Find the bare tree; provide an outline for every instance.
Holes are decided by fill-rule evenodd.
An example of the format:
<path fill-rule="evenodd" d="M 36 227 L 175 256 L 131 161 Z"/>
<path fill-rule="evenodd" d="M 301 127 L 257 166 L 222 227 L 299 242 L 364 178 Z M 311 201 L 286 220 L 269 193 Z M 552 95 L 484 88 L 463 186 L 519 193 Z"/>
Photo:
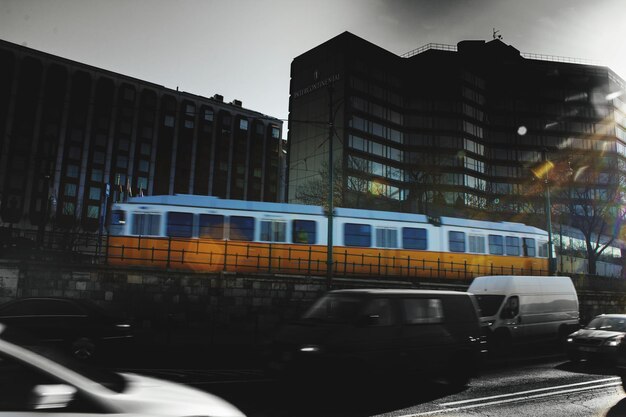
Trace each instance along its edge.
<path fill-rule="evenodd" d="M 618 237 L 626 214 L 623 205 L 625 195 L 624 178 L 613 164 L 599 154 L 592 152 L 583 154 L 571 155 L 565 160 L 557 161 L 551 170 L 549 185 L 554 196 L 553 213 L 574 228 L 580 230 L 584 238 L 588 265 L 588 274 L 595 275 L 597 271 L 596 263 L 606 249 L 612 245 Z"/>
<path fill-rule="evenodd" d="M 303 204 L 319 206 L 326 208 L 328 207 L 328 195 L 329 177 L 328 162 L 322 162 L 320 168 L 316 177 L 300 185 L 296 189 L 296 193 L 295 197 L 298 202 Z M 342 165 L 340 160 L 335 160 L 333 167 L 333 204 L 336 206 L 343 206 L 343 172 Z"/>

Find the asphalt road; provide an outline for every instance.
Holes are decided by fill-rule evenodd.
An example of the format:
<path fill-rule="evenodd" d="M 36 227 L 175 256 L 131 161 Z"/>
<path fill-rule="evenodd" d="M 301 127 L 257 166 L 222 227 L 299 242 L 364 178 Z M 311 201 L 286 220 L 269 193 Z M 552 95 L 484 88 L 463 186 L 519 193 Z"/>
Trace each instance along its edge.
<path fill-rule="evenodd" d="M 573 364 L 553 352 L 532 352 L 533 354 L 490 360 L 482 373 L 463 389 L 453 389 L 443 381 L 430 381 L 414 378 L 401 381 L 380 380 L 359 388 L 322 383 L 301 385 L 285 384 L 266 378 L 260 369 L 240 367 L 236 369 L 162 368 L 126 368 L 135 372 L 149 374 L 187 384 L 221 396 L 239 407 L 250 417 L 356 417 L 383 416 L 388 417 L 439 416 L 565 416 L 569 417 L 586 416 L 626 416 L 626 401 L 623 389 L 611 366 L 589 363 Z"/>

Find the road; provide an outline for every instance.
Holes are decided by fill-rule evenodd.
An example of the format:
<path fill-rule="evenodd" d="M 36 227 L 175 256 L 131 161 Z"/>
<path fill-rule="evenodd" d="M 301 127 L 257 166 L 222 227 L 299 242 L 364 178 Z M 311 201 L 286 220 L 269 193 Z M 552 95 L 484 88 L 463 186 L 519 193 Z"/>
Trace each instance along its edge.
<path fill-rule="evenodd" d="M 286 385 L 267 378 L 257 369 L 204 370 L 192 369 L 129 369 L 134 372 L 148 374 L 184 383 L 221 396 L 239 407 L 250 417 L 360 417 L 379 416 L 383 417 L 452 416 L 549 416 L 553 417 L 626 416 L 626 397 L 619 381 L 611 367 L 592 363 L 573 364 L 560 357 L 553 355 L 549 357 L 527 357 L 522 359 L 490 361 L 482 373 L 463 389 L 453 389 L 443 381 L 422 381 L 414 379 L 397 382 L 386 380 L 355 390 L 341 386 L 330 389 L 321 385 Z"/>

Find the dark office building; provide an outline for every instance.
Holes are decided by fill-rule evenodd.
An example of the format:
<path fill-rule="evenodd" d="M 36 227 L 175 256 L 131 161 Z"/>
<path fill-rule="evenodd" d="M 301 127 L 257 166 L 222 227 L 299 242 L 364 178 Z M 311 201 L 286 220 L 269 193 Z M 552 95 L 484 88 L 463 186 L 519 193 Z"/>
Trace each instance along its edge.
<path fill-rule="evenodd" d="M 332 136 L 334 167 L 342 189 L 340 205 L 418 212 L 434 215 L 451 215 L 528 221 L 523 215 L 543 220 L 536 225 L 545 227 L 544 178 L 541 169 L 544 160 L 555 166 L 551 175 L 563 177 L 567 167 L 571 175 L 557 184 L 557 177 L 549 180 L 555 186 L 552 197 L 554 206 L 576 205 L 575 199 L 611 199 L 626 176 L 626 103 L 624 81 L 607 67 L 576 62 L 572 59 L 524 54 L 499 40 L 486 41 L 462 41 L 457 46 L 430 44 L 400 57 L 352 34 L 346 32 L 293 59 L 291 77 L 288 153 L 288 202 L 300 201 L 307 184 L 322 177 L 329 160 L 328 138 Z M 584 170 L 586 164 L 594 169 L 593 186 L 581 195 L 579 182 L 586 175 L 588 188 L 591 169 Z M 562 194 L 565 181 L 571 186 L 570 200 Z"/>
<path fill-rule="evenodd" d="M 38 226 L 46 217 L 56 226 L 96 229 L 104 207 L 129 195 L 184 194 L 213 195 L 222 198 L 262 201 L 282 201 L 282 121 L 242 107 L 241 101 L 224 102 L 220 95 L 207 98 L 171 89 L 6 42 L 0 40 L 0 134 L 2 138 L 0 153 L 0 214 L 3 225 Z"/>

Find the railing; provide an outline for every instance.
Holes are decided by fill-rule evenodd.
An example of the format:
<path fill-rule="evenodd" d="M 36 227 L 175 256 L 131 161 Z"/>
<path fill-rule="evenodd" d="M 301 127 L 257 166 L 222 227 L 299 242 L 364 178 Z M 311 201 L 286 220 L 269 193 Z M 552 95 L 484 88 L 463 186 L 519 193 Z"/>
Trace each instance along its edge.
<path fill-rule="evenodd" d="M 111 237 L 108 242 L 106 260 L 109 264 L 215 272 L 221 271 L 309 275 L 326 275 L 326 248 L 322 246 L 263 243 L 194 239 L 123 237 Z M 487 256 L 483 254 L 484 263 L 469 263 L 465 260 L 459 261 L 463 254 L 451 255 L 428 252 L 415 252 L 362 248 L 334 248 L 332 274 L 342 277 L 417 277 L 437 279 L 442 278 L 465 280 L 481 275 L 547 275 L 548 271 L 542 268 L 520 267 L 525 258 L 498 258 L 510 264 L 495 264 L 487 260 Z"/>
<path fill-rule="evenodd" d="M 600 66 L 604 65 L 602 62 L 595 60 L 552 55 L 520 52 L 521 56 L 527 59 L 539 60 L 556 62 L 569 63 Z M 401 55 L 402 58 L 409 58 L 427 51 L 430 50 L 437 50 L 457 52 L 459 48 L 455 45 L 434 43 L 429 43 Z"/>
<path fill-rule="evenodd" d="M 193 240 L 189 239 L 103 236 L 99 238 L 97 234 L 80 232 L 47 232 L 41 235 L 37 231 L 12 229 L 6 234 L 6 229 L 0 240 L 0 259 L 24 259 L 65 265 L 94 264 L 169 270 L 188 270 L 202 272 L 233 272 L 324 276 L 326 272 L 326 247 L 311 245 L 293 245 L 229 241 Z M 479 275 L 548 275 L 548 271 L 541 268 L 525 268 L 515 264 L 473 263 L 446 258 L 446 254 L 433 255 L 427 251 L 409 255 L 375 249 L 345 248 L 336 247 L 334 253 L 333 272 L 336 277 L 389 277 L 468 280 Z M 575 276 L 586 281 L 612 281 L 616 285 L 625 280 L 586 275 L 580 268 L 564 268 L 563 274 Z M 571 257 L 565 257 L 564 265 L 573 263 Z"/>

